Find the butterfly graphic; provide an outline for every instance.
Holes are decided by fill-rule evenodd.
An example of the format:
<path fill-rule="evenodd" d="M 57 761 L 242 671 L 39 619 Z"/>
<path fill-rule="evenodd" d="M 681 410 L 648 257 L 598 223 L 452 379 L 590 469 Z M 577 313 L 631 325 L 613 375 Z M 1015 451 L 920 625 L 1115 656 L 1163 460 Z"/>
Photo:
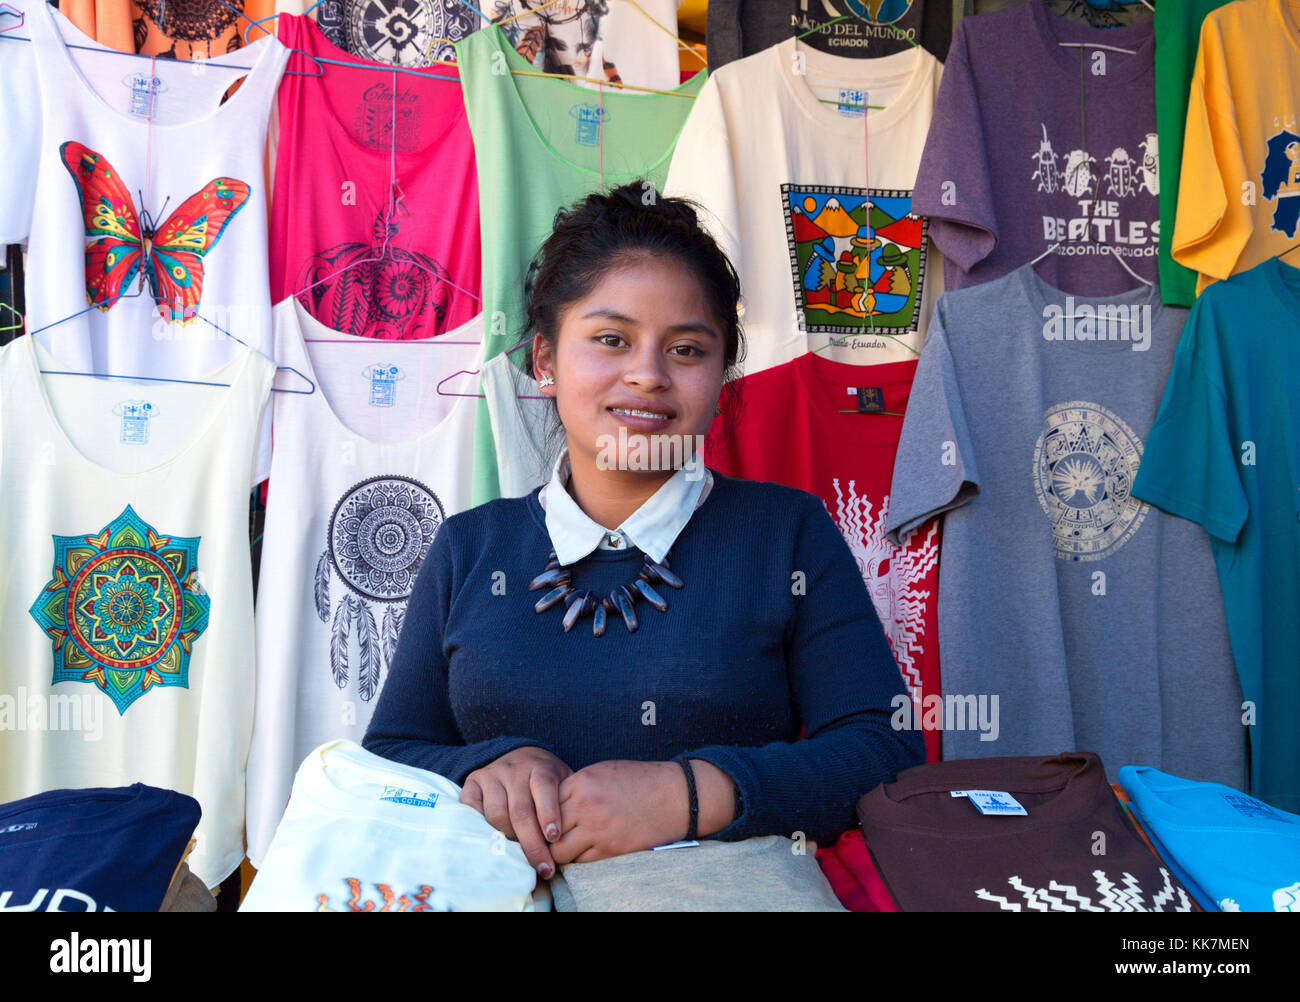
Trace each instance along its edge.
<path fill-rule="evenodd" d="M 60 145 L 61 158 L 78 187 L 87 238 L 92 238 L 86 248 L 86 286 L 88 302 L 105 313 L 137 278 L 141 292 L 146 281 L 161 314 L 173 324 L 193 321 L 202 292 L 204 256 L 215 246 L 233 216 L 242 208 L 251 193 L 248 184 L 233 178 L 214 177 L 159 224 L 142 209 L 143 225 L 137 216 L 132 200 L 116 169 L 102 155 L 77 142 L 71 140 Z"/>

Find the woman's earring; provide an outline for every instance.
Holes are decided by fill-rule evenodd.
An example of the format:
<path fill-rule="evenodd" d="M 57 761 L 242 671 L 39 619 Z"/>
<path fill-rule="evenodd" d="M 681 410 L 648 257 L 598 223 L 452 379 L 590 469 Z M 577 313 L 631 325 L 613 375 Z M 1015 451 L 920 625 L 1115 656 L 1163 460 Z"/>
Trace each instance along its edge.
<path fill-rule="evenodd" d="M 538 382 L 539 388 L 546 387 L 554 385 L 555 381 L 553 377 L 549 375 L 545 375 Z"/>

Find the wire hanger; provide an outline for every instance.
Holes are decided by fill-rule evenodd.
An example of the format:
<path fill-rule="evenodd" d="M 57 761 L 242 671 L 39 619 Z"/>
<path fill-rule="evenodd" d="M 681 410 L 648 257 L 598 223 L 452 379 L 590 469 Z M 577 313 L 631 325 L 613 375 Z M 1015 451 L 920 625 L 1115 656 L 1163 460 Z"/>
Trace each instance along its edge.
<path fill-rule="evenodd" d="M 464 375 L 480 375 L 480 369 L 460 370 L 445 377 L 436 384 L 435 391 L 444 396 L 486 398 L 484 393 L 465 393 L 453 391 L 446 391 L 442 389 L 443 385 L 457 376 Z M 501 354 L 508 355 L 534 343 L 537 334 L 523 340 Z M 549 396 L 538 394 L 516 394 L 517 399 L 553 399 Z"/>
<path fill-rule="evenodd" d="M 424 67 L 418 68 L 379 64 L 364 60 L 364 57 L 356 57 L 362 62 L 349 62 L 311 54 L 292 47 L 289 51 L 298 53 L 311 60 L 318 68 L 323 64 L 336 65 L 356 69 L 396 72 L 416 76 L 422 79 L 440 79 L 459 83 L 459 76 L 445 76 L 420 72 Z M 245 42 L 252 26 L 257 26 L 267 35 L 272 35 L 261 25 L 279 17 L 278 13 L 251 22 L 245 29 Z M 456 66 L 455 62 L 446 60 L 431 60 L 425 66 Z M 285 70 L 286 75 L 322 76 L 322 72 L 312 73 Z M 215 1 L 243 16 L 243 12 L 238 10 L 226 0 Z M 303 12 L 304 17 L 324 0 L 317 0 Z"/>
<path fill-rule="evenodd" d="M 88 46 L 70 43 L 65 40 L 60 32 L 59 43 L 66 48 L 138 59 L 156 61 L 159 57 L 154 55 L 126 52 L 106 46 Z M 10 13 L 19 18 L 18 23 L 0 31 L 0 39 L 31 43 L 30 37 L 9 34 L 15 29 L 25 26 L 25 13 L 8 4 L 0 3 L 0 14 Z M 252 67 L 239 64 L 232 64 L 206 59 L 202 61 L 202 66 L 242 70 L 246 74 L 251 72 Z M 165 13 L 165 0 L 160 10 L 159 25 L 160 29 Z"/>

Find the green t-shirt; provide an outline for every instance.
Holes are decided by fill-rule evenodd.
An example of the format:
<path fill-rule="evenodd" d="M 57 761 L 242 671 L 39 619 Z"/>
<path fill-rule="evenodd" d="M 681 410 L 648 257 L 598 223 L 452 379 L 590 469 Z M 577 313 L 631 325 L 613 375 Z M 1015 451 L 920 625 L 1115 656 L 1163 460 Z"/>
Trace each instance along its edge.
<path fill-rule="evenodd" d="M 1249 713 L 1253 703 L 1251 794 L 1285 811 L 1300 812 L 1300 588 L 1300 338 L 1300 270 L 1275 258 L 1205 289 L 1193 306 L 1175 353 L 1174 364 L 1154 426 L 1149 433 L 1131 495 L 1203 526 L 1210 536 L 1223 596 L 1232 651 Z"/>
<path fill-rule="evenodd" d="M 1197 276 L 1195 271 L 1177 263 L 1171 257 L 1190 86 L 1199 45 L 1200 28 L 1206 16 L 1230 0 L 1179 0 L 1175 3 L 1157 3 L 1153 21 L 1156 42 L 1155 65 L 1157 128 L 1159 149 L 1160 231 L 1158 262 L 1162 299 L 1165 304 L 1190 307 L 1196 297 Z"/>
<path fill-rule="evenodd" d="M 530 260 L 553 229 L 556 212 L 592 193 L 644 177 L 662 190 L 676 140 L 707 75 L 702 71 L 668 95 L 590 87 L 548 77 L 512 73 L 534 69 L 510 44 L 499 27 L 490 24 L 455 45 L 477 164 L 482 240 L 482 290 L 487 360 L 534 333 L 523 331 L 524 286 Z M 500 495 L 494 444 L 485 400 L 480 400 L 476 419 L 472 503 L 481 504 Z M 522 370 L 528 348 L 522 348 L 510 357 Z"/>

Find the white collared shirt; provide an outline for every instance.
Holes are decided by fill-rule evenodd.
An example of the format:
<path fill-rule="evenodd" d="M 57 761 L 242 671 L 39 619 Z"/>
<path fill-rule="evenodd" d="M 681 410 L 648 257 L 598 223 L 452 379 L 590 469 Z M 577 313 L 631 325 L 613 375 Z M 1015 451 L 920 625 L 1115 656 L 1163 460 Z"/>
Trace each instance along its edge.
<path fill-rule="evenodd" d="M 614 531 L 597 524 L 580 508 L 567 489 L 571 473 L 569 451 L 566 445 L 555 462 L 551 480 L 539 490 L 538 500 L 545 512 L 546 527 L 560 564 L 567 565 L 577 562 L 596 549 L 625 549 L 636 546 L 656 562 L 662 561 L 694 512 L 706 499 L 713 483 L 712 473 L 704 466 L 704 477 L 692 479 L 687 468 L 680 468 L 648 499 Z"/>

